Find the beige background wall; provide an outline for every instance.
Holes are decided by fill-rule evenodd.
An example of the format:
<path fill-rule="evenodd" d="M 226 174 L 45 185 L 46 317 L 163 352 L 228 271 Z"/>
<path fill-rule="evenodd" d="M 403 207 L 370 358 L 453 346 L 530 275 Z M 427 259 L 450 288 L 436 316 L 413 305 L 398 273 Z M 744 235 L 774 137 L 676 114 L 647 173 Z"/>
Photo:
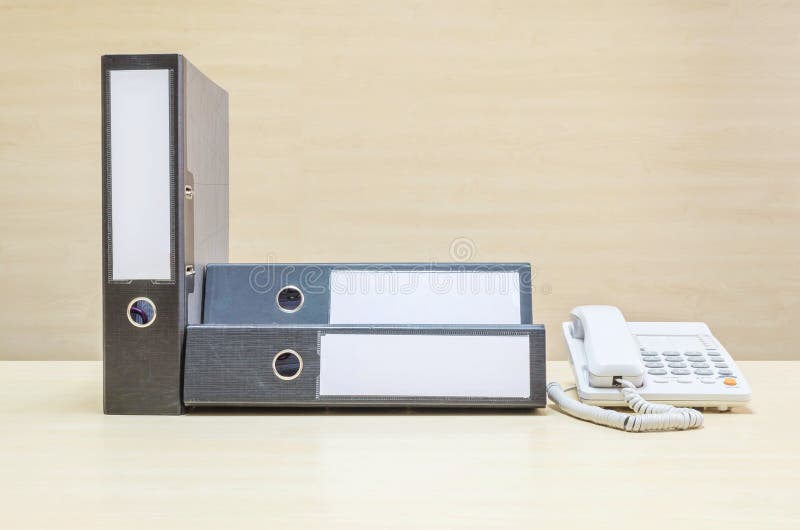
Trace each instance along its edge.
<path fill-rule="evenodd" d="M 705 320 L 738 359 L 799 359 L 800 265 L 800 3 L 740 2 L 352 2 L 209 2 L 32 2 L 0 0 L 0 290 L 0 359 L 97 359 L 100 355 L 100 54 L 180 51 L 231 93 L 231 258 L 236 261 L 391 261 L 448 260 L 452 241 L 467 237 L 474 245 L 474 259 L 531 261 L 535 267 L 534 319 L 549 326 L 549 357 L 565 355 L 557 325 L 575 304 L 607 303 L 621 306 L 629 319 Z"/>

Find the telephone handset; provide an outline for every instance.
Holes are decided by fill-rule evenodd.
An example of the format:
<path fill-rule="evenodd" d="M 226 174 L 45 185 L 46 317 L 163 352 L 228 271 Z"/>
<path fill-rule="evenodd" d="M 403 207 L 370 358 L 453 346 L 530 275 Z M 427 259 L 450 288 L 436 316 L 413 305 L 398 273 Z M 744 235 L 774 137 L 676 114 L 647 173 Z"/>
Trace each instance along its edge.
<path fill-rule="evenodd" d="M 689 407 L 716 407 L 722 411 L 750 400 L 750 389 L 744 377 L 722 345 L 715 339 L 706 325 L 698 322 L 626 322 L 620 310 L 611 306 L 579 306 L 571 312 L 572 320 L 562 325 L 575 378 L 579 402 L 569 397 L 557 382 L 548 384 L 548 395 L 563 411 L 582 419 L 630 431 L 685 429 L 702 426 L 703 418 L 699 411 Z M 627 406 L 641 414 L 632 414 L 603 409 L 596 405 L 616 407 Z"/>
<path fill-rule="evenodd" d="M 623 378 L 638 387 L 642 386 L 644 370 L 639 354 L 639 348 L 632 336 L 620 310 L 611 306 L 579 306 L 571 311 L 572 321 L 572 337 L 583 341 L 589 382 L 593 387 L 619 387 Z"/>

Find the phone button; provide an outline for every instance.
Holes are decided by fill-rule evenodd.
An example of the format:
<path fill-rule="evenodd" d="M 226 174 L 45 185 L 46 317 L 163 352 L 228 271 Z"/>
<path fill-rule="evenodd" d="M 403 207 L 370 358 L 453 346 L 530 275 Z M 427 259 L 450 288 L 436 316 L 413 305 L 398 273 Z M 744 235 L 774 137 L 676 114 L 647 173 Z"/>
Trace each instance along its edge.
<path fill-rule="evenodd" d="M 736 386 L 737 382 L 738 381 L 734 378 L 730 377 L 726 377 L 723 381 L 724 384 L 728 386 Z"/>
<path fill-rule="evenodd" d="M 650 368 L 663 368 L 664 365 L 660 362 L 646 362 L 645 365 L 645 367 Z"/>
<path fill-rule="evenodd" d="M 654 379 L 654 382 L 659 383 L 668 383 L 668 379 L 662 377 L 658 377 Z"/>
<path fill-rule="evenodd" d="M 690 371 L 686 369 L 674 369 L 670 372 L 674 375 L 689 375 L 690 373 Z"/>
<path fill-rule="evenodd" d="M 716 379 L 713 377 L 701 377 L 700 379 L 702 383 L 708 384 L 712 384 L 716 383 Z"/>
<path fill-rule="evenodd" d="M 687 365 L 685 363 L 681 362 L 669 362 L 668 365 L 671 368 L 686 368 Z"/>
<path fill-rule="evenodd" d="M 678 380 L 679 383 L 690 383 L 694 380 L 690 377 L 679 377 Z"/>
<path fill-rule="evenodd" d="M 650 369 L 652 370 L 648 370 L 648 373 L 652 375 L 666 375 L 667 371 L 663 369 Z"/>
<path fill-rule="evenodd" d="M 697 369 L 696 371 L 695 369 L 695 374 L 705 376 L 713 375 L 713 371 L 709 369 Z"/>

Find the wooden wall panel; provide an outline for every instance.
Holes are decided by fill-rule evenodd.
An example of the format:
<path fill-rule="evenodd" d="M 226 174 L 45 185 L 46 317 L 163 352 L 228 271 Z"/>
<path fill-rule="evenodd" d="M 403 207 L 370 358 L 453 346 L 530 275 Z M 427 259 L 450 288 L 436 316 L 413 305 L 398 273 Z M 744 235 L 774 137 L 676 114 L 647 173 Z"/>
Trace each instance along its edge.
<path fill-rule="evenodd" d="M 0 289 L 0 359 L 97 359 L 100 354 L 100 54 L 179 51 L 231 93 L 231 258 L 236 261 L 445 261 L 463 237 L 474 260 L 531 261 L 536 267 L 534 316 L 549 327 L 549 357 L 565 356 L 558 324 L 580 303 L 618 304 L 630 320 L 704 320 L 739 359 L 799 359 L 800 328 L 792 323 L 800 312 L 800 39 L 800 4 L 769 2 L 356 2 L 246 2 L 31 2 L 0 0 Z"/>

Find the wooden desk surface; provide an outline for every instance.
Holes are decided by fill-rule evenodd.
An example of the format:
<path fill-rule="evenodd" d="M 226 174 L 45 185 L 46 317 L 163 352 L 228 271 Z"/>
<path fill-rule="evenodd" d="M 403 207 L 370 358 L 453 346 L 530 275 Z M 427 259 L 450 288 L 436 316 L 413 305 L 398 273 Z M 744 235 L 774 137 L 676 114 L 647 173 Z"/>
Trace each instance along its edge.
<path fill-rule="evenodd" d="M 695 526 L 735 528 L 800 528 L 800 456 L 796 415 L 791 411 L 800 362 L 740 362 L 753 387 L 754 399 L 748 408 L 728 413 L 708 413 L 702 431 L 629 434 L 574 420 L 550 408 L 536 413 L 364 412 L 254 412 L 195 414 L 180 417 L 106 416 L 101 413 L 101 363 L 88 362 L 0 362 L 0 483 L 0 528 L 281 528 L 285 527 L 404 528 L 436 525 L 454 528 L 522 527 L 552 528 Z M 549 380 L 572 381 L 566 362 L 549 362 Z"/>

